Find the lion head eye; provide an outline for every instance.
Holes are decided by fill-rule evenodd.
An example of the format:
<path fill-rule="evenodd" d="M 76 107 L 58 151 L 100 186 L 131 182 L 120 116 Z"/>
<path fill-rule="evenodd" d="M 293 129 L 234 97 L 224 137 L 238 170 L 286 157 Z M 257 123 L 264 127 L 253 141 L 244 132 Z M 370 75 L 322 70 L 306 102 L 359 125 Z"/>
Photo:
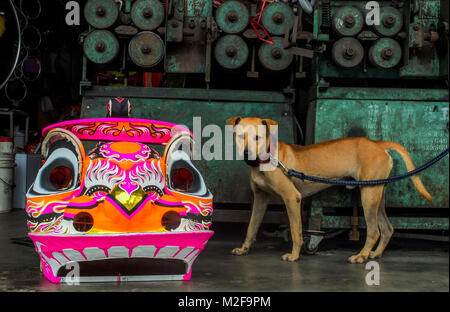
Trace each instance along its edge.
<path fill-rule="evenodd" d="M 36 195 L 46 195 L 65 192 L 76 188 L 80 178 L 79 169 L 79 161 L 76 153 L 69 142 L 59 142 L 54 144 L 55 146 L 50 149 L 49 154 L 43 166 L 39 171 L 36 179 L 30 189 L 29 193 Z"/>
<path fill-rule="evenodd" d="M 191 147 L 192 136 L 181 136 L 174 139 L 167 145 L 165 152 L 165 158 L 167 178 L 167 188 L 177 192 L 182 192 L 191 195 L 203 197 L 206 196 L 211 196 L 200 173 L 192 163 L 190 149 L 185 147 Z"/>

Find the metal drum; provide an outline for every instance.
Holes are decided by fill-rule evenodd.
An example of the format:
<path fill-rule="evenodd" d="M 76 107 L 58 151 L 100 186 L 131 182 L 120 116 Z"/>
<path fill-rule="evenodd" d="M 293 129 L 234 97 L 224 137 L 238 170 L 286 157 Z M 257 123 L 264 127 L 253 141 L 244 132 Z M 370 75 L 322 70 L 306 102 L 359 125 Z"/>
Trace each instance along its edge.
<path fill-rule="evenodd" d="M 94 30 L 85 37 L 83 45 L 83 50 L 86 57 L 91 61 L 98 64 L 103 64 L 107 63 L 111 61 L 118 55 L 119 49 L 119 43 L 117 39 L 114 34 L 107 30 Z"/>
<path fill-rule="evenodd" d="M 113 0 L 89 0 L 86 4 L 84 8 L 84 16 L 89 25 L 95 28 L 101 29 L 105 29 L 111 27 L 116 21 L 118 17 L 119 13 L 119 8 L 118 4 Z"/>
<path fill-rule="evenodd" d="M 131 59 L 135 64 L 141 67 L 151 67 L 156 65 L 163 59 L 164 55 L 164 43 L 162 39 L 156 34 L 152 32 L 148 31 L 143 31 L 134 36 L 130 41 L 128 48 L 128 52 Z"/>
<path fill-rule="evenodd" d="M 403 19 L 402 15 L 399 10 L 393 7 L 387 6 L 389 7 L 382 7 L 380 10 L 380 22 L 378 25 L 374 25 L 374 28 L 377 33 L 382 36 L 391 37 L 395 35 L 402 29 L 403 25 Z"/>
<path fill-rule="evenodd" d="M 225 35 L 218 40 L 215 47 L 214 54 L 217 61 L 221 66 L 227 69 L 236 69 L 242 66 L 246 62 L 248 58 L 249 50 L 247 45 L 243 39 L 237 35 Z"/>
<path fill-rule="evenodd" d="M 381 38 L 376 41 L 371 47 L 368 55 L 369 59 L 374 66 L 383 69 L 387 69 L 395 67 L 400 62 L 402 55 L 402 51 L 401 47 L 399 43 L 393 39 L 389 38 Z"/>
<path fill-rule="evenodd" d="M 274 44 L 272 45 L 268 43 L 263 43 L 259 49 L 258 54 L 259 60 L 264 67 L 269 70 L 274 71 L 280 71 L 285 69 L 291 64 L 293 59 L 293 55 L 290 51 L 285 49 L 283 45 L 283 37 L 273 37 Z"/>
<path fill-rule="evenodd" d="M 131 18 L 133 22 L 139 29 L 146 30 L 153 30 L 160 26 L 164 19 L 165 11 L 164 13 L 164 8 L 161 2 L 157 0 L 137 0 L 133 5 L 131 9 Z"/>
<path fill-rule="evenodd" d="M 345 68 L 352 68 L 360 64 L 363 58 L 364 54 L 364 49 L 361 44 L 357 39 L 350 37 L 346 37 L 340 39 L 334 43 L 331 52 L 333 61 L 339 66 Z"/>
<path fill-rule="evenodd" d="M 275 2 L 265 6 L 264 10 L 262 14 L 261 19 L 262 24 L 266 29 L 270 33 L 274 35 L 283 35 L 288 27 L 289 31 L 292 29 L 294 22 L 294 14 L 290 6 L 284 3 L 280 2 Z"/>
<path fill-rule="evenodd" d="M 352 6 L 343 6 L 336 11 L 333 16 L 332 21 L 332 26 L 334 30 L 338 35 L 343 36 L 355 36 L 362 30 L 364 22 L 364 18 L 362 13 L 356 8 Z"/>
<path fill-rule="evenodd" d="M 231 0 L 223 3 L 216 11 L 216 20 L 217 24 L 221 30 L 227 33 L 234 34 L 238 33 L 244 30 L 247 26 L 249 22 L 249 15 L 248 8 L 244 4 L 239 1 Z"/>

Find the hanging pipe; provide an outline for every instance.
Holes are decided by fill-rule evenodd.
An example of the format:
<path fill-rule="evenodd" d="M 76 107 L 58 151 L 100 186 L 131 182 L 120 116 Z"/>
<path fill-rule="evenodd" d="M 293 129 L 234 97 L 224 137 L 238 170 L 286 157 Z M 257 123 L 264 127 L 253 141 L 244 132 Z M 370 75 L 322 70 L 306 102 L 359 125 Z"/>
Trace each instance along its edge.
<path fill-rule="evenodd" d="M 20 25 L 19 18 L 17 12 L 13 3 L 12 0 L 9 0 L 10 5 L 15 17 L 17 27 L 18 37 L 18 42 L 15 60 L 11 69 L 9 73 L 5 79 L 0 85 L 0 90 L 4 87 L 13 74 L 18 63 L 20 52 L 22 41 Z"/>

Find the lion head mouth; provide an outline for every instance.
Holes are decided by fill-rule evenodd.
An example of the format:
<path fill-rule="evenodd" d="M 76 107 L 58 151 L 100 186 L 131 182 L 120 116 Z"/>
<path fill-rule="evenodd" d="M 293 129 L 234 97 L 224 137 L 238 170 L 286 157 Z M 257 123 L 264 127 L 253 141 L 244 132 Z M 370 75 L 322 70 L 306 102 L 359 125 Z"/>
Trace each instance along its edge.
<path fill-rule="evenodd" d="M 136 280 L 156 280 L 160 279 L 185 280 L 190 278 L 193 263 L 213 233 L 209 232 L 173 233 L 168 234 L 156 233 L 148 233 L 96 235 L 75 235 L 70 237 L 51 235 L 30 235 L 41 259 L 43 273 L 51 282 L 63 282 L 73 266 L 73 262 L 77 264 L 80 281 L 93 281 L 97 282 L 108 281 L 115 281 L 119 279 Z"/>

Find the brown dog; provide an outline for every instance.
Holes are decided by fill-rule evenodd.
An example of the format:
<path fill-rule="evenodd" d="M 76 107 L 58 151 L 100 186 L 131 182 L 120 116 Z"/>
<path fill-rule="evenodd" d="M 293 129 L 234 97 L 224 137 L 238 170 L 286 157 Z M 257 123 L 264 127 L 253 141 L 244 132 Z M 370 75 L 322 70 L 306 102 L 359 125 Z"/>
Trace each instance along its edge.
<path fill-rule="evenodd" d="M 233 249 L 232 254 L 237 255 L 243 255 L 247 254 L 256 237 L 257 232 L 262 221 L 271 195 L 280 195 L 284 202 L 287 210 L 293 244 L 292 252 L 283 255 L 281 260 L 294 261 L 298 259 L 302 244 L 301 200 L 327 188 L 332 185 L 306 181 L 287 177 L 280 168 L 270 171 L 260 171 L 260 165 L 262 161 L 256 156 L 269 152 L 270 131 L 260 131 L 262 126 L 269 127 L 278 123 L 269 119 L 233 117 L 227 120 L 227 124 L 233 127 L 236 135 L 237 150 L 250 167 L 250 185 L 254 196 L 251 216 L 245 240 L 242 247 Z M 394 163 L 387 151 L 394 150 L 400 154 L 406 165 L 408 171 L 415 169 L 414 165 L 407 151 L 400 145 L 394 142 L 373 141 L 366 138 L 344 138 L 306 146 L 302 146 L 278 142 L 277 146 L 278 158 L 286 167 L 309 175 L 332 179 L 352 178 L 356 180 L 367 180 L 384 179 L 388 177 Z M 376 258 L 381 256 L 394 231 L 386 215 L 384 203 L 384 185 L 360 187 L 362 204 L 367 228 L 366 242 L 359 254 L 349 257 L 348 261 L 352 263 L 362 263 L 369 258 Z M 418 175 L 410 177 L 417 190 L 431 203 L 432 198 L 422 183 Z M 376 249 L 372 250 L 380 237 L 379 243 Z"/>

